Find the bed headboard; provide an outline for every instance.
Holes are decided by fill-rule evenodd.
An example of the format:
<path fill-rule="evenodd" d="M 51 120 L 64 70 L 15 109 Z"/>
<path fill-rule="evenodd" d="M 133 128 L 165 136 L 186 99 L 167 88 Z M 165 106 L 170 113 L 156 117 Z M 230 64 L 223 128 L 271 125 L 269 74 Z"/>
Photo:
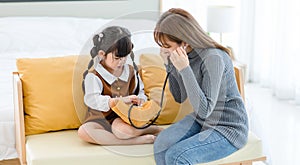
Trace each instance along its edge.
<path fill-rule="evenodd" d="M 145 16 L 138 14 L 129 14 L 138 12 L 139 13 L 143 11 L 157 11 L 161 11 L 161 0 L 95 0 L 93 1 L 58 1 L 36 2 L 0 2 L 0 17 L 17 16 L 47 16 L 51 17 L 55 16 L 66 17 L 80 17 L 97 18 L 101 18 L 110 19 L 126 15 L 128 15 L 128 18 L 145 18 Z M 153 15 L 150 16 L 153 17 Z"/>

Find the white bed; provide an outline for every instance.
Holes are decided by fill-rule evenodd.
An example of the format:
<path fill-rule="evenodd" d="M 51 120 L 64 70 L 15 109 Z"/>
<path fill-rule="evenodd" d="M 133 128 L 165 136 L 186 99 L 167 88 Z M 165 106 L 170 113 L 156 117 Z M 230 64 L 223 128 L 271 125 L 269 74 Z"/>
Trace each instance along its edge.
<path fill-rule="evenodd" d="M 91 45 L 89 40 L 91 36 L 104 27 L 110 25 L 119 25 L 127 27 L 132 33 L 132 39 L 134 43 L 134 51 L 137 56 L 135 61 L 138 62 L 138 55 L 142 53 L 158 53 L 158 48 L 153 39 L 152 32 L 155 22 L 160 10 L 160 0 L 122 0 L 118 1 L 114 0 L 105 0 L 103 1 L 90 1 L 58 2 L 0 3 L 0 160 L 16 158 L 17 154 L 15 150 L 14 117 L 13 110 L 12 81 L 12 72 L 16 70 L 15 61 L 16 58 L 32 57 L 48 57 L 70 55 L 86 54 L 89 52 Z"/>

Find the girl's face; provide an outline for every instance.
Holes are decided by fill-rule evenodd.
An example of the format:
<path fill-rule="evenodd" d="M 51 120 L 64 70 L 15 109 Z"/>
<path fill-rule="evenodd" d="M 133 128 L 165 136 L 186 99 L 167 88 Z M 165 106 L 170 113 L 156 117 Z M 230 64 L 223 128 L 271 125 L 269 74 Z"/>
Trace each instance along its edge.
<path fill-rule="evenodd" d="M 124 64 L 126 63 L 127 57 L 128 56 L 122 57 L 116 57 L 114 52 L 110 52 L 112 53 L 108 53 L 105 57 L 104 55 L 104 58 L 102 58 L 105 65 L 110 69 L 114 71 L 117 71 L 122 69 Z"/>

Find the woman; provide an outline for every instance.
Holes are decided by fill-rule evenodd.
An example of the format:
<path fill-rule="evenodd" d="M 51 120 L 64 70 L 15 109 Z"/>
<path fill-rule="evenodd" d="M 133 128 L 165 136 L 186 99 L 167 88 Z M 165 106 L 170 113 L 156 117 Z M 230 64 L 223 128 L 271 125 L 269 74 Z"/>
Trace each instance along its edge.
<path fill-rule="evenodd" d="M 230 51 L 210 38 L 193 17 L 193 16 L 186 11 L 181 9 L 171 9 L 161 15 L 156 25 L 154 32 L 154 36 L 155 40 L 161 48 L 161 55 L 167 68 L 170 72 L 169 83 L 172 94 L 176 101 L 181 103 L 188 98 L 189 99 L 194 111 L 178 122 L 161 132 L 156 139 L 154 144 L 155 160 L 158 165 L 169 164 L 169 165 L 180 164 L 192 164 L 210 162 L 227 156 L 235 152 L 246 144 L 248 133 L 248 120 L 246 110 L 235 79 L 234 70 L 230 56 Z"/>

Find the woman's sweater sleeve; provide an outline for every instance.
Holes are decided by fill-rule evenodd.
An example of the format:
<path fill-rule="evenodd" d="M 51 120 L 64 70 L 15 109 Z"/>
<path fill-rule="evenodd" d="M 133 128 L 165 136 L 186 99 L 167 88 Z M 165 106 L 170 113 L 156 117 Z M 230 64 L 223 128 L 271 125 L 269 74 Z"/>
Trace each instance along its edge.
<path fill-rule="evenodd" d="M 225 66 L 221 56 L 215 55 L 210 55 L 204 59 L 203 63 L 200 67 L 202 75 L 195 75 L 190 66 L 185 68 L 179 72 L 182 78 L 184 86 L 186 90 L 187 95 L 192 105 L 195 112 L 200 118 L 204 119 L 208 117 L 214 109 L 217 102 L 222 81 L 222 78 Z M 199 87 L 199 83 L 197 82 L 198 76 L 202 76 L 202 82 Z"/>

